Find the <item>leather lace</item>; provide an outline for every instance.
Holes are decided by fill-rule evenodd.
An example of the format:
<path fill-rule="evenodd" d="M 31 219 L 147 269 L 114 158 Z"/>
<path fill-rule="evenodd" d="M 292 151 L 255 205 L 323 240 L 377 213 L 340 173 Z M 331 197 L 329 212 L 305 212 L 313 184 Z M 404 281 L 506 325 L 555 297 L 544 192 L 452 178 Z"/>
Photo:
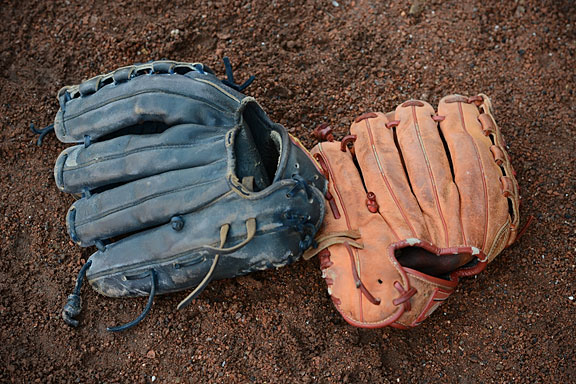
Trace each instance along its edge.
<path fill-rule="evenodd" d="M 356 288 L 360 289 L 362 293 L 371 303 L 378 306 L 381 302 L 380 298 L 374 297 L 365 286 L 361 280 L 359 276 L 357 271 L 355 259 L 353 251 L 348 241 L 343 243 L 347 250 L 349 254 L 351 262 L 352 271 L 356 286 Z"/>
<path fill-rule="evenodd" d="M 410 300 L 418 291 L 413 287 L 411 287 L 407 290 L 397 281 L 394 282 L 394 287 L 399 291 L 400 295 L 399 297 L 393 300 L 393 304 L 397 306 L 403 304 L 405 311 L 411 311 L 411 304 Z"/>
<path fill-rule="evenodd" d="M 177 308 L 181 309 L 186 306 L 200 294 L 212 279 L 221 254 L 233 252 L 245 246 L 255 237 L 256 231 L 256 219 L 251 218 L 246 221 L 247 236 L 245 240 L 234 246 L 227 248 L 223 248 L 228 236 L 230 224 L 225 224 L 220 227 L 220 245 L 217 247 L 207 245 L 203 247 L 217 252 L 209 270 L 197 287 L 183 300 L 179 304 Z M 75 318 L 81 313 L 81 304 L 80 291 L 87 271 L 92 264 L 92 260 L 88 260 L 81 269 L 78 276 L 73 293 L 68 296 L 67 302 L 63 309 L 62 314 L 63 320 L 69 325 L 73 327 L 77 327 L 79 323 Z M 141 314 L 135 319 L 123 325 L 111 327 L 107 327 L 107 331 L 114 332 L 123 331 L 133 327 L 139 323 L 147 316 L 151 309 L 156 292 L 158 288 L 158 280 L 157 273 L 153 268 L 145 272 L 135 275 L 122 276 L 124 280 L 134 280 L 150 278 L 150 291 L 147 304 Z M 197 264 L 197 261 L 189 264 L 178 263 L 173 266 L 177 269 L 183 268 Z"/>

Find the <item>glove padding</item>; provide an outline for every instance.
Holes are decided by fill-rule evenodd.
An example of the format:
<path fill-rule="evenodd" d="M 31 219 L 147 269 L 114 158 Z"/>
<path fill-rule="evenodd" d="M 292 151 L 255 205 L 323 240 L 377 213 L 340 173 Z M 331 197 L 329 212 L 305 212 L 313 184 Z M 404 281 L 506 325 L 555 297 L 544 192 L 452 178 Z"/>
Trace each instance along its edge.
<path fill-rule="evenodd" d="M 369 328 L 388 326 L 404 328 L 417 326 L 434 311 L 455 289 L 459 277 L 477 274 L 505 248 L 515 241 L 519 219 L 519 189 L 502 134 L 492 117 L 490 98 L 482 94 L 471 98 L 455 95 L 444 97 L 440 102 L 437 114 L 429 103 L 414 100 L 403 103 L 390 113 L 367 113 L 357 118 L 351 127 L 351 134 L 339 142 L 320 143 L 312 151 L 329 179 L 329 191 L 326 196 L 330 207 L 317 238 L 319 246 L 305 254 L 306 259 L 319 253 L 321 268 L 334 304 L 346 320 L 352 325 Z M 318 132 L 326 139 L 334 139 L 330 132 L 325 129 Z"/>
<path fill-rule="evenodd" d="M 64 150 L 58 159 L 53 173 L 59 190 L 82 196 L 70 208 L 67 217 L 68 231 L 74 242 L 83 247 L 95 245 L 99 249 L 89 259 L 85 269 L 87 281 L 101 294 L 112 297 L 126 297 L 159 294 L 197 288 L 178 307 L 186 305 L 213 279 L 229 278 L 255 271 L 284 266 L 298 259 L 311 244 L 324 216 L 325 178 L 308 152 L 279 125 L 272 122 L 257 103 L 218 79 L 204 65 L 161 61 L 121 68 L 111 73 L 93 78 L 77 86 L 63 88 L 59 93 L 60 109 L 53 124 L 58 138 L 64 142 L 84 143 Z M 79 311 L 78 288 L 62 314 L 69 324 L 78 324 L 73 318 Z"/>

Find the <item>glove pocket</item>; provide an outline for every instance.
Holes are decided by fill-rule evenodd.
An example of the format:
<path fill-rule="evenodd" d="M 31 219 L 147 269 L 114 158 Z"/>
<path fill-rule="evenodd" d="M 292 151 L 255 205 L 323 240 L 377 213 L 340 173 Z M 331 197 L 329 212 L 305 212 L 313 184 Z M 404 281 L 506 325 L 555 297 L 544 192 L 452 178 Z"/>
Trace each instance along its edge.
<path fill-rule="evenodd" d="M 408 285 L 414 292 L 409 301 L 402 302 L 406 309 L 402 315 L 392 326 L 398 328 L 405 329 L 417 326 L 434 312 L 455 290 L 460 277 L 476 275 L 486 267 L 487 256 L 478 248 L 473 246 L 458 246 L 446 248 L 440 248 L 430 242 L 414 238 L 409 238 L 392 244 L 390 248 L 394 254 L 395 258 L 400 265 L 407 279 Z"/>

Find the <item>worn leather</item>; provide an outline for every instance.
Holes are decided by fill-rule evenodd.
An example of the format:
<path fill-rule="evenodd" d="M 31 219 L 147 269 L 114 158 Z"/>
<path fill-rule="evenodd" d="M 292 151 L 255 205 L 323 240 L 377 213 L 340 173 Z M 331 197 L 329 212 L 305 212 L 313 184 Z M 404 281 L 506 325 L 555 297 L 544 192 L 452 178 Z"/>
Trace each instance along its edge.
<path fill-rule="evenodd" d="M 336 141 L 319 143 L 312 151 L 322 165 L 329 180 L 328 202 L 324 223 L 318 235 L 319 248 L 310 254 L 318 253 L 323 274 L 336 307 L 347 321 L 355 326 L 372 328 L 386 326 L 405 328 L 416 326 L 426 318 L 455 290 L 459 277 L 477 274 L 507 246 L 514 242 L 519 221 L 519 194 L 518 187 L 502 135 L 493 118 L 489 99 L 485 94 L 470 98 L 452 94 L 440 100 L 437 113 L 427 102 L 413 100 L 400 105 L 391 113 L 368 113 L 356 119 L 350 130 L 354 143 L 350 149 Z M 324 240 L 337 233 L 351 234 L 330 242 Z M 375 198 L 366 198 L 370 191 Z"/>
<path fill-rule="evenodd" d="M 166 60 L 127 67 L 96 77 L 76 86 L 64 87 L 59 93 L 60 108 L 54 123 L 57 138 L 66 143 L 83 143 L 64 150 L 57 160 L 54 173 L 57 186 L 62 191 L 83 196 L 71 206 L 67 216 L 68 229 L 72 239 L 82 247 L 97 245 L 99 249 L 89 258 L 92 262 L 86 273 L 87 280 L 99 293 L 114 297 L 148 295 L 151 290 L 150 269 L 157 273 L 157 294 L 193 288 L 204 279 L 217 253 L 221 256 L 212 278 L 217 279 L 230 278 L 257 270 L 281 267 L 298 259 L 311 242 L 323 219 L 326 180 L 307 150 L 281 126 L 270 121 L 257 102 L 226 85 L 200 64 L 181 63 Z M 229 250 L 245 241 L 249 234 L 247 222 L 256 219 L 256 236 L 237 250 Z M 221 246 L 222 226 L 230 228 Z"/>

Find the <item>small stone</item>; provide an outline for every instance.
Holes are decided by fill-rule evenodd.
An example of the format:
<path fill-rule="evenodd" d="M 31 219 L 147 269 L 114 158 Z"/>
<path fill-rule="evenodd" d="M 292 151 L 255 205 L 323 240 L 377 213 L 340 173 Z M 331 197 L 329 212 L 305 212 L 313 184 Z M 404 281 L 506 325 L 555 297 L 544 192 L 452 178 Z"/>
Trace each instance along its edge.
<path fill-rule="evenodd" d="M 414 0 L 410 8 L 409 12 L 408 12 L 410 16 L 415 16 L 415 17 L 419 16 L 422 12 L 424 4 L 424 0 Z"/>
<path fill-rule="evenodd" d="M 155 351 L 153 350 L 151 350 L 147 352 L 146 356 L 151 359 L 155 359 L 156 355 Z"/>
<path fill-rule="evenodd" d="M 470 361 L 474 363 L 480 363 L 480 361 L 481 361 L 479 357 L 473 354 L 469 358 Z"/>

